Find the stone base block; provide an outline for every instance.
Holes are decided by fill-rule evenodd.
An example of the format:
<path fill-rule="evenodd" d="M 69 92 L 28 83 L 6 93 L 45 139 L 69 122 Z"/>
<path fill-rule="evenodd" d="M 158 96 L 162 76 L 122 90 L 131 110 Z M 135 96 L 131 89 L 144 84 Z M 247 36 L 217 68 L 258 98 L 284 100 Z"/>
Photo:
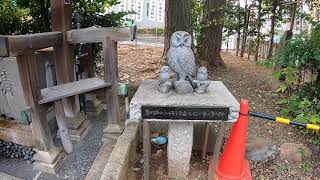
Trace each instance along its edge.
<path fill-rule="evenodd" d="M 55 148 L 52 150 L 49 151 L 51 152 L 42 151 L 38 151 L 36 155 L 34 157 L 35 163 L 34 161 L 33 166 L 34 170 L 36 170 L 46 172 L 53 174 L 57 174 L 57 173 L 60 169 L 66 156 L 65 152 L 61 149 L 63 148 Z"/>
<path fill-rule="evenodd" d="M 79 113 L 74 117 L 65 117 L 66 119 L 68 129 L 74 130 L 79 129 L 79 128 L 86 119 L 86 118 L 85 114 L 81 113 Z"/>
<path fill-rule="evenodd" d="M 99 116 L 101 112 L 105 109 L 106 109 L 106 105 L 99 101 L 96 102 L 98 103 L 96 103 L 92 101 L 86 101 L 85 112 L 86 110 L 86 115 L 91 116 L 95 116 L 93 117 Z"/>
<path fill-rule="evenodd" d="M 110 141 L 113 141 L 111 140 L 116 139 L 122 134 L 123 130 L 118 124 L 111 124 L 107 126 L 103 131 L 104 133 L 102 138 L 102 142 L 107 143 Z"/>
<path fill-rule="evenodd" d="M 193 140 L 193 124 L 191 123 L 186 123 L 180 122 L 182 123 L 170 123 L 169 126 L 168 139 L 169 139 L 167 148 L 168 156 L 168 174 L 170 178 L 187 178 L 190 168 L 190 162 L 192 150 Z"/>
<path fill-rule="evenodd" d="M 69 129 L 69 135 L 70 133 L 71 140 L 76 141 L 81 141 L 87 134 L 92 127 L 92 124 L 90 120 L 85 120 L 80 126 L 79 128 L 75 130 L 73 129 Z M 57 135 L 57 137 L 60 138 L 60 134 L 58 130 Z"/>

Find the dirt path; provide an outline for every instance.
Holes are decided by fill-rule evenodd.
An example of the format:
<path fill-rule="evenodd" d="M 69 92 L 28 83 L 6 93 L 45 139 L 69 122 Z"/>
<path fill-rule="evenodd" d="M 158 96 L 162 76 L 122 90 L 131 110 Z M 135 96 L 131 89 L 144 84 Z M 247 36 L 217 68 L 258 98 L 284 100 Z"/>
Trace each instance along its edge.
<path fill-rule="evenodd" d="M 300 143 L 309 147 L 313 152 L 311 160 L 298 163 L 293 163 L 280 160 L 279 155 L 273 158 L 263 162 L 258 162 L 250 161 L 252 175 L 254 179 L 320 179 L 320 165 L 319 148 L 312 144 L 312 138 L 301 129 L 256 119 L 257 118 L 249 118 L 249 126 L 248 135 L 256 136 L 275 144 L 279 148 L 282 143 Z M 243 99 L 248 99 L 250 104 L 250 110 L 278 115 L 280 108 L 276 103 L 279 99 L 278 95 L 274 93 L 270 90 L 270 79 L 271 74 L 270 70 L 256 66 L 254 62 L 249 60 L 238 57 L 230 53 L 222 53 L 222 57 L 227 65 L 227 69 L 209 70 L 209 79 L 222 81 L 230 91 L 238 100 Z M 154 79 L 158 77 L 159 70 L 164 62 L 161 57 L 162 55 L 162 48 L 154 48 L 138 46 L 133 46 L 121 45 L 119 52 L 119 60 L 121 79 L 132 84 L 139 84 L 144 79 Z"/>

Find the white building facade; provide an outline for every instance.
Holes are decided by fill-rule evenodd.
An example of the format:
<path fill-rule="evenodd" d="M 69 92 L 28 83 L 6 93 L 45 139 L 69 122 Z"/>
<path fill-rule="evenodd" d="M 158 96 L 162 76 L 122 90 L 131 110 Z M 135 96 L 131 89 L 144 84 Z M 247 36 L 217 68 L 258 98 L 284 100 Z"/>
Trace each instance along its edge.
<path fill-rule="evenodd" d="M 140 28 L 164 28 L 165 18 L 165 0 L 120 0 L 120 4 L 117 5 L 112 7 L 111 10 L 116 12 L 123 11 L 133 11 L 137 13 L 126 17 L 134 21 L 136 25 Z"/>

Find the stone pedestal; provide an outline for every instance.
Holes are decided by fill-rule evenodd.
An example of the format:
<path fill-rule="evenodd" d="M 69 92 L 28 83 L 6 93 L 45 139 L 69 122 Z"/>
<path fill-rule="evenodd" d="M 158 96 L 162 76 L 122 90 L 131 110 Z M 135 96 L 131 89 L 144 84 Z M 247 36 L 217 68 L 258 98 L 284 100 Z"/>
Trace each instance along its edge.
<path fill-rule="evenodd" d="M 189 172 L 190 166 L 190 160 L 192 151 L 193 139 L 193 124 L 191 123 L 185 122 L 187 123 L 171 123 L 169 124 L 168 141 L 167 151 L 168 155 L 168 173 L 169 177 L 176 178 L 187 178 Z"/>
<path fill-rule="evenodd" d="M 60 169 L 64 160 L 66 157 L 66 155 L 62 148 L 54 147 L 47 151 L 37 151 L 37 154 L 32 158 L 36 161 L 33 164 L 34 171 L 35 170 L 47 172 L 53 174 L 57 174 L 57 173 Z"/>
<path fill-rule="evenodd" d="M 86 94 L 85 97 L 86 95 L 85 110 L 87 115 L 90 116 L 99 116 L 99 115 L 102 111 L 102 110 L 106 108 L 104 104 L 96 98 L 96 95 L 92 94 Z"/>
<path fill-rule="evenodd" d="M 66 117 L 67 126 L 69 130 L 69 135 L 70 133 L 71 140 L 77 141 L 81 141 L 92 127 L 92 122 L 91 124 L 90 120 L 87 120 L 85 115 L 84 114 L 79 112 L 76 117 Z M 58 131 L 57 136 L 59 138 L 60 138 L 60 134 Z"/>
<path fill-rule="evenodd" d="M 118 137 L 122 134 L 123 130 L 118 124 L 110 124 L 103 130 L 103 134 L 104 133 L 102 138 L 102 142 L 107 143 L 111 143 L 109 142 L 115 140 L 113 139 L 118 139 Z"/>
<path fill-rule="evenodd" d="M 168 174 L 170 178 L 186 179 L 189 173 L 190 167 L 190 162 L 193 143 L 193 124 L 201 122 L 218 122 L 224 124 L 224 122 L 236 122 L 239 115 L 239 104 L 237 101 L 224 85 L 219 81 L 211 81 L 206 93 L 200 94 L 194 92 L 187 94 L 178 94 L 174 91 L 164 94 L 158 91 L 159 85 L 158 80 L 145 80 L 142 83 L 130 103 L 130 117 L 126 123 L 133 121 L 143 121 L 143 127 L 144 167 L 144 178 L 148 179 L 150 166 L 149 162 L 151 154 L 151 147 L 149 138 L 150 134 L 150 129 L 156 130 L 165 128 L 169 123 L 168 142 Z M 217 138 L 221 140 L 216 144 L 218 151 L 221 146 L 222 138 Z M 198 111 L 197 108 L 202 110 L 206 108 L 210 109 L 210 111 Z M 144 117 L 144 121 L 142 118 L 142 108 L 143 106 Z M 222 108 L 227 111 L 214 111 Z M 206 117 L 205 121 L 201 120 L 202 117 Z M 222 129 L 219 133 L 222 134 Z M 188 119 L 191 115 L 193 117 Z"/>

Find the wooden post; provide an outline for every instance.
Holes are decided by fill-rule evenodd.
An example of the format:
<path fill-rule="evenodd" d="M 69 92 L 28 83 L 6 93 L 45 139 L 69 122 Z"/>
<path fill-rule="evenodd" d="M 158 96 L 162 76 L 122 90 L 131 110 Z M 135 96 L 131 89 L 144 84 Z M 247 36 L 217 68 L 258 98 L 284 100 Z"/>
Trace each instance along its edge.
<path fill-rule="evenodd" d="M 145 180 L 149 180 L 150 176 L 150 161 L 151 151 L 150 134 L 150 123 L 147 121 L 143 121 L 143 148 L 144 166 L 144 174 L 143 179 Z"/>
<path fill-rule="evenodd" d="M 211 169 L 211 172 L 209 172 L 208 179 L 213 179 L 215 172 L 216 167 L 219 159 L 221 147 L 223 143 L 223 140 L 226 122 L 221 122 L 219 125 L 217 138 L 216 141 L 214 149 L 214 154 L 213 161 L 210 163 L 208 164 L 211 164 L 211 168 L 208 169 Z"/>
<path fill-rule="evenodd" d="M 34 51 L 30 51 L 25 53 L 25 55 L 21 55 L 17 56 L 17 64 L 20 77 L 21 84 L 26 102 L 31 109 L 32 121 L 31 125 L 34 136 L 39 150 L 44 151 L 49 151 L 53 146 L 54 148 L 53 142 L 48 123 L 46 117 L 46 109 L 38 103 L 41 97 L 40 90 L 39 78 L 38 73 L 38 65 Z"/>
<path fill-rule="evenodd" d="M 205 135 L 204 144 L 202 150 L 202 159 L 205 160 L 207 151 L 208 137 L 209 137 L 210 125 L 209 123 L 206 123 Z"/>
<path fill-rule="evenodd" d="M 66 152 L 67 153 L 69 154 L 73 152 L 73 147 L 71 139 L 69 133 L 69 129 L 68 131 L 66 120 L 64 115 L 64 111 L 63 107 L 62 100 L 58 100 L 53 103 L 55 104 L 56 118 L 57 122 L 63 146 Z"/>
<path fill-rule="evenodd" d="M 68 83 L 74 81 L 75 77 L 74 57 L 73 46 L 66 41 L 67 37 L 67 31 L 72 29 L 72 10 L 71 3 L 65 5 L 65 0 L 51 0 L 52 19 L 51 20 L 52 27 L 52 31 L 61 31 L 63 34 L 63 40 L 62 44 L 58 46 L 54 46 L 54 51 L 56 71 L 56 76 L 58 84 Z M 76 116 L 80 109 L 78 96 L 74 96 L 76 97 L 71 97 L 63 100 L 64 107 L 66 116 L 68 117 L 72 117 Z"/>
<path fill-rule="evenodd" d="M 117 124 L 120 118 L 119 105 L 119 101 L 117 95 L 118 72 L 117 51 L 117 43 L 113 41 L 112 41 L 108 36 L 103 44 L 103 48 L 104 68 L 104 78 L 106 82 L 110 82 L 111 84 L 111 88 L 107 88 L 106 91 L 106 101 L 108 112 L 108 125 L 111 124 Z"/>

